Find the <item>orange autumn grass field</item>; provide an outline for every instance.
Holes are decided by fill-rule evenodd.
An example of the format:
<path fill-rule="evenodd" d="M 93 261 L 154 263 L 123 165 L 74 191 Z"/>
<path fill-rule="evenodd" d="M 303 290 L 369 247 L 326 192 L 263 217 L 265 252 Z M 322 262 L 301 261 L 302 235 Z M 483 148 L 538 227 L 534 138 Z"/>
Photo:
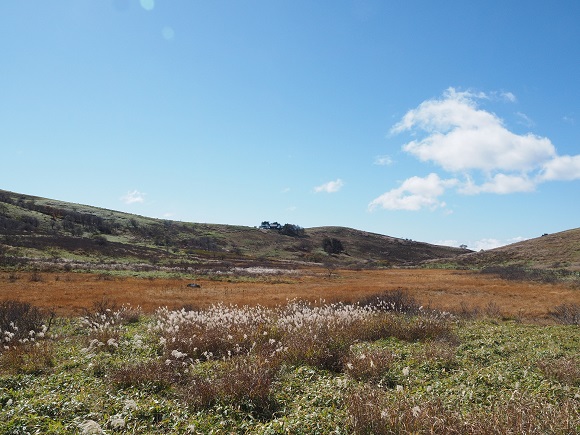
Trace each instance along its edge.
<path fill-rule="evenodd" d="M 146 312 L 152 312 L 159 307 L 180 308 L 184 306 L 200 308 L 219 303 L 229 304 L 274 306 L 292 299 L 352 302 L 386 290 L 404 290 L 425 306 L 448 310 L 457 310 L 463 307 L 478 307 L 484 309 L 491 301 L 506 317 L 548 318 L 550 310 L 561 304 L 580 303 L 580 289 L 564 284 L 545 284 L 523 281 L 509 281 L 468 271 L 417 269 L 364 270 L 360 271 L 344 270 L 304 269 L 294 273 L 253 278 L 223 280 L 199 279 L 195 281 L 202 288 L 190 288 L 186 285 L 192 280 L 180 279 L 147 279 L 135 277 L 116 277 L 85 273 L 44 273 L 34 276 L 29 272 L 14 273 L 0 272 L 0 300 L 14 299 L 31 303 L 36 306 L 51 309 L 60 315 L 78 315 L 96 302 L 106 299 L 115 303 L 139 306 Z"/>

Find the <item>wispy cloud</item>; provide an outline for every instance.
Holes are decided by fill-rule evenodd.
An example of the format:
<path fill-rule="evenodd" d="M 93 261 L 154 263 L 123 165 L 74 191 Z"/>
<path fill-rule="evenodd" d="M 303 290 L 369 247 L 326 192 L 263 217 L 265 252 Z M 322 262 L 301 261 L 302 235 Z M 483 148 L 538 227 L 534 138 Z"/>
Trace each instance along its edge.
<path fill-rule="evenodd" d="M 145 200 L 145 193 L 140 192 L 137 190 L 132 190 L 134 191 L 130 191 L 125 195 L 120 198 L 125 204 L 143 203 Z"/>
<path fill-rule="evenodd" d="M 509 92 L 501 92 L 500 94 L 501 98 L 505 100 L 506 101 L 511 102 L 513 103 L 517 101 L 517 99 L 515 95 L 513 93 Z"/>
<path fill-rule="evenodd" d="M 381 207 L 387 209 L 419 210 L 425 208 L 432 209 L 446 206 L 441 199 L 447 188 L 454 188 L 458 193 L 471 195 L 483 193 L 504 194 L 533 191 L 539 183 L 557 180 L 562 181 L 580 179 L 580 156 L 559 156 L 550 139 L 532 133 L 517 134 L 509 130 L 498 116 L 491 112 L 481 109 L 477 103 L 481 100 L 496 100 L 501 99 L 511 102 L 517 101 L 515 95 L 508 92 L 486 94 L 481 92 L 461 91 L 449 87 L 440 99 L 427 100 L 405 114 L 401 120 L 392 127 L 391 133 L 398 134 L 409 132 L 415 139 L 403 145 L 402 150 L 424 162 L 433 164 L 450 174 L 447 178 L 433 173 L 424 178 L 414 176 L 370 202 L 369 208 Z M 428 193 L 414 191 L 418 185 L 432 186 Z M 528 123 L 532 122 L 525 114 L 518 114 L 519 118 Z"/>
<path fill-rule="evenodd" d="M 339 179 L 325 183 L 314 188 L 315 193 L 333 193 L 337 192 L 344 186 L 344 182 L 339 178 Z"/>
<path fill-rule="evenodd" d="M 516 112 L 516 116 L 518 117 L 518 123 L 528 128 L 530 128 L 534 126 L 535 125 L 534 121 L 525 114 L 521 112 Z"/>
<path fill-rule="evenodd" d="M 570 115 L 566 115 L 562 117 L 563 121 L 567 123 L 572 125 L 575 124 L 575 118 L 572 116 Z"/>
<path fill-rule="evenodd" d="M 387 166 L 392 164 L 393 162 L 392 158 L 388 155 L 378 155 L 380 156 L 375 156 L 373 164 L 377 165 L 382 166 Z"/>

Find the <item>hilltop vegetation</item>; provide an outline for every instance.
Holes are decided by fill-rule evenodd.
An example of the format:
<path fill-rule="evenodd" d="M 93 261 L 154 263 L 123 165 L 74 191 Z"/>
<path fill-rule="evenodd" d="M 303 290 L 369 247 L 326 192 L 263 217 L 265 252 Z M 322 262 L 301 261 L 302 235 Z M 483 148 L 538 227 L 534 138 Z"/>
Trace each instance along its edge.
<path fill-rule="evenodd" d="M 378 267 L 416 264 L 425 260 L 456 256 L 467 251 L 463 249 L 433 245 L 340 227 L 301 228 L 291 224 L 281 226 L 279 230 L 267 230 L 249 227 L 200 223 L 190 223 L 156 219 L 88 206 L 70 203 L 0 190 L 0 227 L 3 237 L 0 241 L 0 260 L 5 265 L 62 259 L 67 260 L 69 265 L 79 263 L 114 263 L 128 266 L 143 262 L 161 267 L 194 267 L 220 261 L 235 264 L 257 262 L 276 262 L 280 266 L 290 263 L 331 263 L 342 266 L 357 267 Z M 337 240 L 342 248 L 336 252 L 325 249 L 325 240 Z"/>

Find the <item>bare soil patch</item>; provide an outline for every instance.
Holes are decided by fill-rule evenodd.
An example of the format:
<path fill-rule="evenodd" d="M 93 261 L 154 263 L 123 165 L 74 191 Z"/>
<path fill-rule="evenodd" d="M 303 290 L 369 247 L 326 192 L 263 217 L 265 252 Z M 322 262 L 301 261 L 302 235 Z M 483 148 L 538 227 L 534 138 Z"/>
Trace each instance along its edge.
<path fill-rule="evenodd" d="M 16 273 L 0 272 L 0 300 L 13 299 L 29 302 L 36 306 L 54 309 L 59 315 L 74 315 L 104 298 L 118 303 L 139 306 L 146 312 L 151 312 L 161 306 L 172 308 L 189 307 L 205 307 L 212 304 L 264 305 L 269 306 L 280 304 L 292 299 L 339 301 L 351 302 L 382 291 L 402 289 L 406 291 L 424 305 L 447 310 L 457 310 L 462 306 L 483 308 L 492 301 L 504 316 L 528 318 L 547 318 L 550 310 L 561 304 L 580 304 L 580 290 L 565 284 L 547 284 L 531 282 L 516 282 L 468 271 L 416 269 L 365 270 L 360 271 L 344 270 L 305 269 L 287 274 L 268 274 L 252 277 L 213 280 L 208 278 L 194 280 L 201 288 L 186 287 L 193 280 L 181 279 L 147 279 L 135 277 L 116 277 L 84 273 L 42 273 L 20 272 Z"/>

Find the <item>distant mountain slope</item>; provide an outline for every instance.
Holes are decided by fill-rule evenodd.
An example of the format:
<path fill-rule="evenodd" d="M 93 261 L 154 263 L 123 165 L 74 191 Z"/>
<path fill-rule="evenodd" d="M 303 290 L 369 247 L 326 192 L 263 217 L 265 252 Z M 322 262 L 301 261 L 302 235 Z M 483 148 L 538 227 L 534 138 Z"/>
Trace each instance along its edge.
<path fill-rule="evenodd" d="M 188 223 L 150 218 L 111 210 L 0 190 L 0 256 L 5 263 L 19 259 L 72 259 L 83 261 L 147 262 L 168 265 L 192 264 L 213 261 L 247 262 L 258 261 L 334 263 L 353 266 L 375 266 L 415 264 L 425 260 L 452 257 L 465 253 L 464 249 L 433 245 L 340 227 L 325 227 L 301 229 L 298 235 L 291 236 L 279 231 L 240 226 L 198 223 Z M 344 250 L 336 255 L 328 255 L 323 248 L 325 239 L 338 239 Z"/>
<path fill-rule="evenodd" d="M 486 266 L 515 264 L 525 266 L 541 268 L 565 268 L 571 270 L 580 270 L 580 228 L 569 230 L 551 234 L 547 234 L 540 237 L 485 251 L 475 252 L 455 257 L 454 261 L 461 265 Z"/>

